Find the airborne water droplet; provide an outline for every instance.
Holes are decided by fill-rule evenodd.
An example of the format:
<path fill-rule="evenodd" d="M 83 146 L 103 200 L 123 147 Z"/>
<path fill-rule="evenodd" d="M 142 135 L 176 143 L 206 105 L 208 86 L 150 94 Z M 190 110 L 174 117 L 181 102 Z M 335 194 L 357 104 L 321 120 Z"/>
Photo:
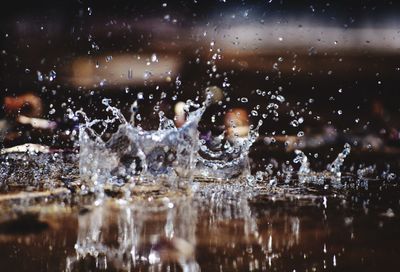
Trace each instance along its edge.
<path fill-rule="evenodd" d="M 43 76 L 41 72 L 39 71 L 37 71 L 37 77 L 38 81 L 43 81 Z"/>
<path fill-rule="evenodd" d="M 151 60 L 154 64 L 154 62 L 158 62 L 158 59 L 156 54 L 155 53 L 151 55 Z"/>
<path fill-rule="evenodd" d="M 285 99 L 282 95 L 278 95 L 276 98 L 279 102 L 283 103 L 285 100 Z"/>
<path fill-rule="evenodd" d="M 290 122 L 290 125 L 294 127 L 298 127 L 299 126 L 299 122 L 296 120 L 294 120 Z"/>
<path fill-rule="evenodd" d="M 49 73 L 49 81 L 53 81 L 56 77 L 56 72 L 53 70 L 52 69 Z"/>

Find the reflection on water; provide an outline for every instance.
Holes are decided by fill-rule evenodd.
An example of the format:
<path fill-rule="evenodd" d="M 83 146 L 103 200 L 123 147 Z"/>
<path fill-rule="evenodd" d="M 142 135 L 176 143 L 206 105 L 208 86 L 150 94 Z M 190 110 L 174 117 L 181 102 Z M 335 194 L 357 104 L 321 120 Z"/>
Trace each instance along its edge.
<path fill-rule="evenodd" d="M 76 256 L 67 258 L 67 271 L 73 271 L 88 255 L 95 258 L 95 267 L 102 269 L 106 269 L 110 266 L 118 270 L 131 270 L 135 267 L 145 267 L 154 271 L 164 266 L 171 266 L 167 263 L 173 262 L 179 264 L 184 271 L 198 271 L 199 267 L 195 260 L 194 252 L 196 223 L 197 217 L 195 208 L 190 207 L 191 202 L 185 199 L 180 200 L 175 203 L 166 198 L 156 207 L 149 200 L 142 203 L 131 204 L 114 201 L 91 207 L 90 210 L 83 211 L 78 217 L 78 237 L 75 246 Z"/>
<path fill-rule="evenodd" d="M 254 178 L 251 182 L 247 179 L 226 182 L 195 178 L 190 188 L 172 189 L 167 184 L 149 183 L 133 186 L 128 183 L 122 186 L 104 187 L 105 198 L 100 198 L 83 190 L 78 175 L 77 157 L 73 154 L 55 153 L 33 155 L 11 153 L 1 156 L 3 183 L 0 196 L 0 263 L 11 271 L 229 271 L 277 271 L 350 270 L 376 271 L 398 266 L 399 236 L 400 192 L 396 182 L 390 177 L 391 169 L 383 171 L 387 177 L 376 178 L 378 171 L 375 166 L 352 169 L 353 174 L 343 174 L 340 187 L 326 186 L 326 182 L 301 182 L 299 174 L 287 166 L 283 172 Z"/>
<path fill-rule="evenodd" d="M 112 200 L 85 208 L 78 216 L 78 236 L 75 246 L 76 254 L 66 258 L 66 271 L 76 271 L 90 257 L 94 259 L 94 267 L 101 269 L 131 270 L 144 268 L 151 271 L 173 271 L 182 269 L 184 271 L 200 271 L 200 265 L 197 260 L 197 256 L 203 253 L 195 248 L 207 247 L 210 252 L 218 255 L 220 259 L 218 263 L 224 263 L 223 271 L 228 271 L 244 265 L 248 262 L 249 268 L 259 269 L 263 266 L 272 266 L 272 259 L 280 257 L 275 248 L 291 248 L 299 243 L 300 227 L 300 219 L 296 216 L 285 216 L 283 226 L 283 236 L 273 237 L 273 226 L 258 226 L 259 216 L 252 211 L 249 200 L 253 194 L 242 184 L 209 184 L 197 183 L 197 191 L 190 195 L 175 196 L 169 197 L 161 196 L 157 198 L 150 197 L 143 200 L 131 203 L 119 200 Z M 235 256 L 242 249 L 244 256 Z M 264 257 L 256 256 L 255 250 Z M 242 258 L 254 259 L 249 262 Z"/>

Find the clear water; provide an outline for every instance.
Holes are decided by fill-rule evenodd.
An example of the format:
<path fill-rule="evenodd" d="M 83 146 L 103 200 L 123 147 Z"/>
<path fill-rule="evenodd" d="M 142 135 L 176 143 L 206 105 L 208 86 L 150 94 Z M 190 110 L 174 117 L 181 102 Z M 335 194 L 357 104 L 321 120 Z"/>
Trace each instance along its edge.
<path fill-rule="evenodd" d="M 259 128 L 262 122 L 255 128 L 250 130 L 246 137 L 236 137 L 229 141 L 224 140 L 224 135 L 220 135 L 207 142 L 199 138 L 198 124 L 209 101 L 204 102 L 202 106 L 187 102 L 187 108 L 193 106 L 199 108 L 191 112 L 186 111 L 187 119 L 182 127 L 177 128 L 172 120 L 167 119 L 161 112 L 159 130 L 147 131 L 133 124 L 135 112 L 132 112 L 131 122 L 127 122 L 125 118 L 117 108 L 110 106 L 108 100 L 103 100 L 107 110 L 113 114 L 113 119 L 90 121 L 82 111 L 76 113 L 84 116 L 85 123 L 81 124 L 79 128 L 79 160 L 80 178 L 85 181 L 84 185 L 88 191 L 103 194 L 104 186 L 111 185 L 121 186 L 125 184 L 164 183 L 174 188 L 189 186 L 194 177 L 205 177 L 220 180 L 239 179 L 250 175 L 250 165 L 248 155 L 251 145 L 257 138 Z M 103 136 L 107 129 L 107 125 L 115 122 L 120 122 L 119 129 L 104 141 Z M 100 123 L 103 127 L 102 132 L 96 132 L 94 127 Z"/>

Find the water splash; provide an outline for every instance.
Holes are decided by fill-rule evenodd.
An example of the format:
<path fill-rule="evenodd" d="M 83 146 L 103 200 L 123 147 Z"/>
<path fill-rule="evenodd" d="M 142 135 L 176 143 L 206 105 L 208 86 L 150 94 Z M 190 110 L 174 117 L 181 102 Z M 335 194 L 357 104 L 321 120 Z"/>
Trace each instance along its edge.
<path fill-rule="evenodd" d="M 75 113 L 82 116 L 85 122 L 79 126 L 79 138 L 80 154 L 79 165 L 81 179 L 86 182 L 87 192 L 94 192 L 103 195 L 105 186 L 112 185 L 121 186 L 126 183 L 139 184 L 164 182 L 167 186 L 178 187 L 184 187 L 190 183 L 194 177 L 212 177 L 218 179 L 226 179 L 244 177 L 250 173 L 250 165 L 248 155 L 251 146 L 258 136 L 258 130 L 262 124 L 261 120 L 256 128 L 250 129 L 247 137 L 235 137 L 228 139 L 223 135 L 212 137 L 207 141 L 199 138 L 198 124 L 211 99 L 210 93 L 202 106 L 190 100 L 186 102 L 184 109 L 186 121 L 181 127 L 177 128 L 172 120 L 168 119 L 163 112 L 159 111 L 159 129 L 147 131 L 134 124 L 135 116 L 139 110 L 136 102 L 132 105 L 130 122 L 127 121 L 119 109 L 111 106 L 111 100 L 103 99 L 106 110 L 112 114 L 113 118 L 90 120 L 83 111 Z M 118 130 L 107 139 L 103 138 L 110 124 L 114 123 L 119 122 Z M 95 127 L 101 127 L 100 131 L 96 130 Z M 196 108 L 190 112 L 189 108 Z"/>
<path fill-rule="evenodd" d="M 246 137 L 235 137 L 229 140 L 224 135 L 220 135 L 207 142 L 203 141 L 201 142 L 196 170 L 196 175 L 204 177 L 212 177 L 218 179 L 228 180 L 234 178 L 242 178 L 248 176 L 250 173 L 250 164 L 248 155 L 251 146 L 255 141 L 259 135 L 259 129 L 262 124 L 261 119 L 258 125 L 255 129 L 250 129 Z"/>
<path fill-rule="evenodd" d="M 295 150 L 296 157 L 293 161 L 296 163 L 300 163 L 300 167 L 298 173 L 299 181 L 302 183 L 312 183 L 322 185 L 329 181 L 331 186 L 338 188 L 342 187 L 341 180 L 342 175 L 341 168 L 344 162 L 345 158 L 349 155 L 351 150 L 351 146 L 347 143 L 346 143 L 342 152 L 339 153 L 337 157 L 332 163 L 328 165 L 327 170 L 322 171 L 318 172 L 311 170 L 309 162 L 307 156 L 303 152 L 299 150 Z"/>
<path fill-rule="evenodd" d="M 101 192 L 105 184 L 121 185 L 127 182 L 135 183 L 150 182 L 164 179 L 171 185 L 180 187 L 192 179 L 197 156 L 199 133 L 197 129 L 198 123 L 205 109 L 205 105 L 188 114 L 187 122 L 181 128 L 176 128 L 171 121 L 160 114 L 160 129 L 152 131 L 146 131 L 128 122 L 117 108 L 110 106 L 108 99 L 102 102 L 107 106 L 107 110 L 113 114 L 114 118 L 105 120 L 95 120 L 91 121 L 82 113 L 86 122 L 79 127 L 80 135 L 79 139 L 80 151 L 80 175 L 82 179 L 91 183 L 91 189 Z M 118 130 L 107 140 L 101 139 L 109 124 L 116 121 L 120 122 Z M 104 128 L 100 133 L 95 132 L 94 125 L 103 124 Z"/>

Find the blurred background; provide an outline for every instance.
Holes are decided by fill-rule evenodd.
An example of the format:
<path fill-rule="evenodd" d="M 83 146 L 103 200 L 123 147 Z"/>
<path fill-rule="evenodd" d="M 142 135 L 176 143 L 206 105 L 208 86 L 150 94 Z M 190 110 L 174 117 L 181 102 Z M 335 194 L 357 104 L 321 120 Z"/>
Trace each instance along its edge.
<path fill-rule="evenodd" d="M 163 111 L 167 117 L 174 118 L 177 125 L 181 125 L 182 101 L 190 100 L 202 102 L 208 90 L 214 94 L 213 103 L 207 110 L 200 127 L 202 133 L 222 133 L 233 119 L 243 130 L 239 133 L 246 134 L 250 125 L 263 120 L 259 141 L 272 149 L 280 145 L 288 152 L 296 148 L 316 148 L 346 142 L 365 150 L 398 154 L 399 143 L 400 23 L 400 3 L 393 1 L 289 1 L 282 0 L 242 1 L 195 0 L 185 1 L 14 1 L 2 9 L 0 19 L 0 55 L 2 68 L 0 74 L 1 105 L 0 116 L 0 141 L 5 148 L 24 143 L 36 143 L 58 148 L 71 148 L 76 137 L 77 120 L 70 119 L 67 109 L 85 111 L 90 118 L 105 118 L 110 114 L 101 103 L 103 98 L 109 98 L 128 118 L 130 105 L 138 99 L 139 111 L 136 122 L 145 129 L 158 128 L 159 111 Z"/>

